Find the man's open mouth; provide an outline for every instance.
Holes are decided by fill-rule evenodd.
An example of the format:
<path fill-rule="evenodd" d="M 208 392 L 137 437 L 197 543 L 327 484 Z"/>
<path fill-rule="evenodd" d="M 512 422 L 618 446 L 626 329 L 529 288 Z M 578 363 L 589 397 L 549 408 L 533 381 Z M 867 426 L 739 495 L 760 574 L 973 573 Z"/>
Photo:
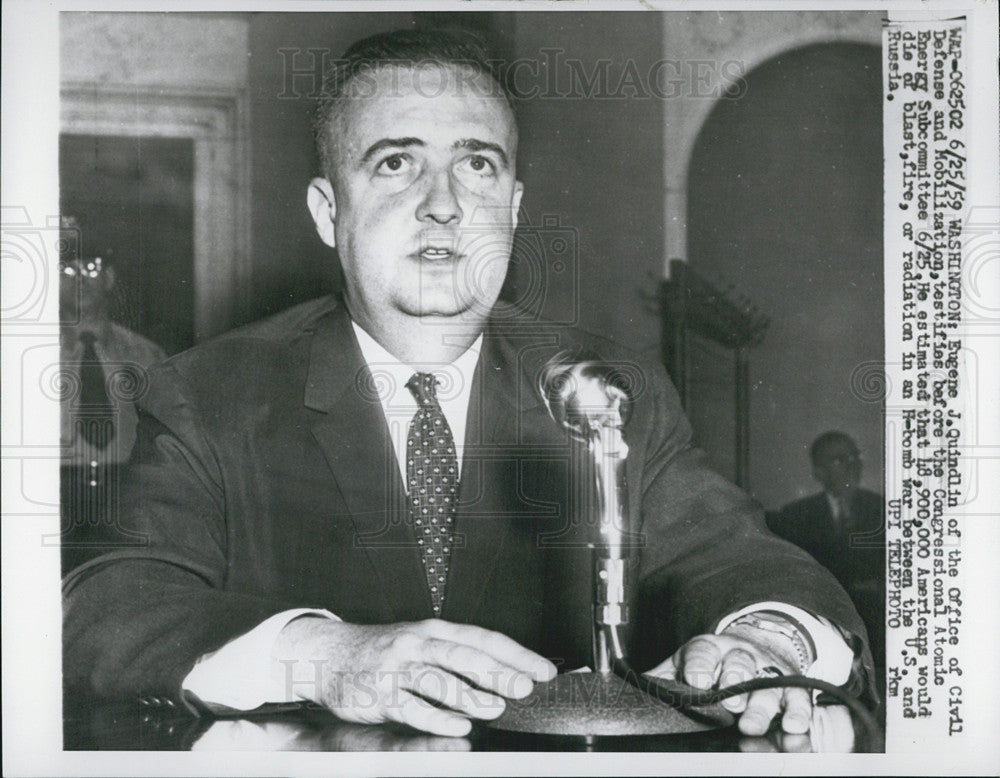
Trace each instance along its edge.
<path fill-rule="evenodd" d="M 443 247 L 426 247 L 419 252 L 420 258 L 427 261 L 447 261 L 458 257 L 452 249 Z"/>

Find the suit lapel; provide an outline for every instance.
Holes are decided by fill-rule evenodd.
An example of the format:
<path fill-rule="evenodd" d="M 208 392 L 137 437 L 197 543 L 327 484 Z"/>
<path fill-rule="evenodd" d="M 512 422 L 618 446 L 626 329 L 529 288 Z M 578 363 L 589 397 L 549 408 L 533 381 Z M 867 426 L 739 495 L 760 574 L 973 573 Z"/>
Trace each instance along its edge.
<path fill-rule="evenodd" d="M 406 497 L 381 404 L 373 392 L 365 389 L 373 385 L 344 306 L 340 306 L 318 324 L 311 346 L 310 365 L 304 399 L 306 406 L 321 413 L 311 430 L 334 477 L 355 528 L 355 542 L 363 547 L 383 592 L 386 617 L 397 621 L 431 617 L 431 602 L 423 566 L 407 514 Z M 467 421 L 455 535 L 442 618 L 458 622 L 474 621 L 494 572 L 504 556 L 513 521 L 527 519 L 519 482 L 525 434 L 534 439 L 548 418 L 537 392 L 529 380 L 533 368 L 519 364 L 526 344 L 518 344 L 488 327 L 473 380 Z"/>
<path fill-rule="evenodd" d="M 541 404 L 518 362 L 518 354 L 506 338 L 488 328 L 473 382 L 468 415 L 456 527 L 456 542 L 453 550 L 443 611 L 443 618 L 461 622 L 473 621 L 494 571 L 506 552 L 505 545 L 518 506 L 520 426 L 532 408 Z"/>
<path fill-rule="evenodd" d="M 382 588 L 388 617 L 396 621 L 430 616 L 430 596 L 414 536 L 406 516 L 406 499 L 383 411 L 344 307 L 340 304 L 331 314 L 319 322 L 311 344 L 310 363 L 304 400 L 306 406 L 322 413 L 312 427 L 312 433 L 323 453 L 355 526 L 354 542 L 364 549 Z"/>

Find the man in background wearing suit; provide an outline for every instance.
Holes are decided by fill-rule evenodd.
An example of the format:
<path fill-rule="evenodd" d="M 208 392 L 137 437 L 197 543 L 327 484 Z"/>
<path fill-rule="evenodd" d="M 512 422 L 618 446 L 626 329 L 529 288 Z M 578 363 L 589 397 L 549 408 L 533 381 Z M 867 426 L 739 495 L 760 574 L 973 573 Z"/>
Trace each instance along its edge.
<path fill-rule="evenodd" d="M 862 462 L 857 446 L 851 436 L 838 431 L 828 431 L 818 436 L 811 445 L 810 454 L 813 476 L 823 487 L 822 492 L 787 504 L 768 520 L 771 530 L 806 550 L 820 563 L 834 574 L 850 595 L 864 620 L 877 658 L 884 650 L 884 556 L 885 546 L 883 497 L 877 493 L 861 488 Z"/>
<path fill-rule="evenodd" d="M 400 32 L 356 43 L 328 72 L 316 125 L 323 174 L 308 187 L 308 202 L 320 239 L 338 251 L 344 278 L 343 297 L 315 300 L 192 349 L 155 369 L 143 402 L 139 444 L 123 495 L 123 515 L 150 540 L 145 548 L 112 552 L 67 577 L 64 630 L 66 682 L 103 695 L 133 695 L 215 711 L 308 699 L 353 722 L 398 721 L 440 735 L 465 735 L 473 718 L 490 719 L 556 672 L 588 663 L 592 600 L 586 528 L 569 438 L 549 417 L 537 389 L 539 370 L 556 352 L 584 349 L 633 372 L 642 384 L 626 431 L 629 518 L 643 545 L 632 566 L 639 619 L 630 640 L 655 665 L 650 672 L 705 688 L 750 678 L 775 669 L 870 687 L 870 660 L 859 617 L 834 579 L 798 549 L 768 533 L 755 503 L 708 468 L 662 368 L 597 338 L 532 319 L 499 302 L 522 192 L 516 173 L 517 132 L 511 99 L 477 41 L 452 33 Z M 803 733 L 810 725 L 812 697 L 802 689 L 769 689 L 726 702 L 746 734 L 762 734 L 777 715 L 786 732 Z"/>
<path fill-rule="evenodd" d="M 75 217 L 65 216 L 62 221 L 60 268 L 60 369 L 64 389 L 61 401 L 61 474 L 62 564 L 63 574 L 98 554 L 106 545 L 129 540 L 120 536 L 112 506 L 122 464 L 128 459 L 136 437 L 137 418 L 134 401 L 146 385 L 146 370 L 167 357 L 163 350 L 152 341 L 112 321 L 109 311 L 116 280 L 109 256 L 81 255 L 80 227 Z"/>

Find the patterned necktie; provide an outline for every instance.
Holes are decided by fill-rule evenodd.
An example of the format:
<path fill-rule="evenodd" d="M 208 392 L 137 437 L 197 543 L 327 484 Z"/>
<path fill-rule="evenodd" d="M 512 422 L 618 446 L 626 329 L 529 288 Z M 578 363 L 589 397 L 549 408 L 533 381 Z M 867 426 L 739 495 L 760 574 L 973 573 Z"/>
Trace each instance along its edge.
<path fill-rule="evenodd" d="M 89 413 L 80 420 L 80 431 L 85 440 L 93 446 L 101 450 L 105 449 L 115 436 L 114 419 L 114 407 L 108 395 L 103 368 L 95 349 L 96 337 L 92 332 L 85 331 L 80 334 L 79 338 L 84 347 L 79 369 L 81 387 L 80 406 Z"/>
<path fill-rule="evenodd" d="M 453 435 L 436 397 L 436 377 L 429 373 L 415 373 L 406 384 L 418 403 L 418 408 L 410 424 L 407 439 L 406 470 L 409 510 L 424 566 L 431 595 L 434 617 L 440 617 L 452 544 L 458 487 L 458 466 Z"/>

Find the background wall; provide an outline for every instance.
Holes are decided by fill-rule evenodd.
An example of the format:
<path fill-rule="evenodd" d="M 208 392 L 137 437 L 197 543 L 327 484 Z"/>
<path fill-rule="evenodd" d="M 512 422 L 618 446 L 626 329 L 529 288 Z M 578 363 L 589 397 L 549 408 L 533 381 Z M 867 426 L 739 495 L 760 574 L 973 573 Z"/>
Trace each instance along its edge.
<path fill-rule="evenodd" d="M 688 200 L 689 262 L 701 273 L 733 283 L 772 319 L 763 342 L 751 356 L 751 482 L 755 495 L 770 508 L 816 490 L 806 452 L 814 436 L 830 428 L 854 435 L 867 461 L 865 484 L 881 492 L 883 425 L 881 397 L 867 385 L 883 357 L 881 53 L 876 47 L 856 44 L 818 44 L 782 54 L 747 74 L 744 98 L 719 102 L 701 131 L 690 162 Z M 708 440 L 728 413 L 723 399 L 708 386 L 693 386 L 692 422 Z"/>
<path fill-rule="evenodd" d="M 552 318 L 564 320 L 572 304 L 582 326 L 643 352 L 657 353 L 659 341 L 658 313 L 650 301 L 662 273 L 663 191 L 661 168 L 664 141 L 660 102 L 640 79 L 638 88 L 627 87 L 630 71 L 644 79 L 661 55 L 659 18 L 640 13 L 524 13 L 514 15 L 513 37 L 515 57 L 540 63 L 538 79 L 527 83 L 539 87 L 537 97 L 523 100 L 518 108 L 521 130 L 520 175 L 526 186 L 522 205 L 531 224 L 538 226 L 548 217 L 573 230 L 580 248 L 575 281 L 579 281 L 579 293 L 555 275 L 544 311 Z M 607 74 L 604 88 L 593 80 Z"/>

